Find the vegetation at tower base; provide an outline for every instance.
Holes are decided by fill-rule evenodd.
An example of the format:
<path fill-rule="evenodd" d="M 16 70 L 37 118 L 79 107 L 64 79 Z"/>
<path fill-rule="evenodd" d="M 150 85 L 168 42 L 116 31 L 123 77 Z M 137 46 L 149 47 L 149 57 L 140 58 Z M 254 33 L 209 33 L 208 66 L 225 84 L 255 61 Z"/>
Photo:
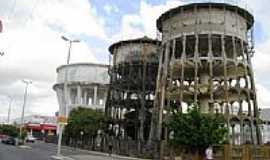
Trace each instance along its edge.
<path fill-rule="evenodd" d="M 70 141 L 72 141 L 72 144 L 76 143 L 81 140 L 85 143 L 90 140 L 92 144 L 94 138 L 97 134 L 98 130 L 104 128 L 105 122 L 105 118 L 104 114 L 100 111 L 91 109 L 92 108 L 85 108 L 79 107 L 74 109 L 70 112 L 70 113 L 68 121 L 68 125 L 66 126 L 64 134 L 65 136 L 66 142 L 69 144 Z"/>
<path fill-rule="evenodd" d="M 169 144 L 176 149 L 184 149 L 189 152 L 195 153 L 196 152 L 203 154 L 206 148 L 211 145 L 221 144 L 226 143 L 226 139 L 228 132 L 226 125 L 226 121 L 223 115 L 216 113 L 211 114 L 207 113 L 201 113 L 198 106 L 194 105 L 195 106 L 191 106 L 187 113 L 183 113 L 179 112 L 173 114 L 167 124 L 170 131 L 172 135 L 169 140 Z"/>

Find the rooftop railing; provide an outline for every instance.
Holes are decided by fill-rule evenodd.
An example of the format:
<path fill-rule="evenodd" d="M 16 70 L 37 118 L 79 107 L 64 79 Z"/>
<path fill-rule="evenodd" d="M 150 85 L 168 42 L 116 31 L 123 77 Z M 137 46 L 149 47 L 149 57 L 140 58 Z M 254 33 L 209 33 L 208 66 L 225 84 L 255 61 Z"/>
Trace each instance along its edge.
<path fill-rule="evenodd" d="M 246 0 L 181 0 L 184 4 L 195 3 L 223 3 L 230 4 L 236 6 L 237 6 L 246 10 L 250 12 L 250 13 L 254 13 L 253 12 L 252 8 L 250 8 Z"/>

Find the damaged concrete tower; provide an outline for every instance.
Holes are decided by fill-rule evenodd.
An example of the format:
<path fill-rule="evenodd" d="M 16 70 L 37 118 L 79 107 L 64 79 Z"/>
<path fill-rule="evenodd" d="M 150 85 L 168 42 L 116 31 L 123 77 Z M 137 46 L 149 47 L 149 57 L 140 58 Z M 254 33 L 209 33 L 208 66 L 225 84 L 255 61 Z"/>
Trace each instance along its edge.
<path fill-rule="evenodd" d="M 110 46 L 109 50 L 113 57 L 113 64 L 109 72 L 110 74 L 110 82 L 108 100 L 106 106 L 106 115 L 112 119 L 111 128 L 117 137 L 119 137 L 114 139 L 116 140 L 122 137 L 119 146 L 114 146 L 117 152 L 122 153 L 128 152 L 128 148 L 136 153 L 140 152 L 142 146 L 149 135 L 151 116 L 151 110 L 153 107 L 156 78 L 158 69 L 159 49 L 160 42 L 146 37 L 143 38 L 121 41 Z"/>
<path fill-rule="evenodd" d="M 155 104 L 155 108 L 159 114 L 154 115 L 159 119 L 157 126 L 158 140 L 161 140 L 162 123 L 166 118 L 165 110 L 169 107 L 173 107 L 179 111 L 185 112 L 188 106 L 195 104 L 199 104 L 201 112 L 208 113 L 212 113 L 216 112 L 223 113 L 227 119 L 227 123 L 230 130 L 230 138 L 232 144 L 243 144 L 248 143 L 257 144 L 261 143 L 261 135 L 258 124 L 259 120 L 254 78 L 251 59 L 254 53 L 253 46 L 253 33 L 254 16 L 248 11 L 240 7 L 222 3 L 193 3 L 172 9 L 161 15 L 157 21 L 157 28 L 162 34 L 162 49 L 157 84 Z"/>

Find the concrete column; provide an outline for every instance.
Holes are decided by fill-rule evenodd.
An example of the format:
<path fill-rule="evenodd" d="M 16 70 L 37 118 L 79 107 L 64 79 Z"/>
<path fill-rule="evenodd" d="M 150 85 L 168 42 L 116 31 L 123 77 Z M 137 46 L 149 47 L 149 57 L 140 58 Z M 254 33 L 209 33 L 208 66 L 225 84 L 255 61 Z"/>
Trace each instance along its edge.
<path fill-rule="evenodd" d="M 232 126 L 232 144 L 235 145 L 235 139 L 236 141 L 235 136 L 235 124 L 232 124 L 231 128 Z"/>
<path fill-rule="evenodd" d="M 81 87 L 79 84 L 77 87 L 77 104 L 82 104 L 82 92 Z"/>
<path fill-rule="evenodd" d="M 202 73 L 199 75 L 200 81 L 200 86 L 199 90 L 201 93 L 205 93 L 209 91 L 208 87 L 209 83 L 210 75 L 209 77 L 208 73 Z M 200 109 L 202 113 L 209 113 L 210 111 L 209 103 L 208 98 L 204 98 L 200 100 L 199 103 L 201 108 Z"/>
<path fill-rule="evenodd" d="M 71 93 L 71 89 L 69 88 L 67 88 L 67 97 L 66 101 L 67 105 L 70 105 L 71 103 L 71 97 L 72 97 Z"/>
<path fill-rule="evenodd" d="M 87 93 L 88 94 L 87 90 L 84 90 L 84 91 L 83 95 L 84 93 L 83 98 L 83 104 L 87 105 L 87 95 L 88 97 Z"/>
<path fill-rule="evenodd" d="M 64 100 L 65 96 L 64 98 L 63 89 L 61 88 L 56 88 L 57 98 L 58 96 L 59 108 L 59 115 L 64 115 L 65 113 L 65 111 L 64 102 L 65 104 Z"/>
<path fill-rule="evenodd" d="M 98 90 L 98 86 L 94 86 L 94 94 L 93 105 L 96 105 L 97 103 L 97 96 L 98 92 L 97 94 Z"/>
<path fill-rule="evenodd" d="M 103 106 L 107 105 L 106 104 L 107 96 L 107 90 L 105 88 L 104 92 L 104 96 L 103 100 L 104 102 Z"/>

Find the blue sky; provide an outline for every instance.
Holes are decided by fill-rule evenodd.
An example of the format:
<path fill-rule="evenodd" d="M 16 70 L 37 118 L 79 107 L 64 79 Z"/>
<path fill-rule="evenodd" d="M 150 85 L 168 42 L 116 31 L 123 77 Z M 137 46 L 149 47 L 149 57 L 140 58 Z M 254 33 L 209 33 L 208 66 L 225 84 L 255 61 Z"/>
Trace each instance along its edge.
<path fill-rule="evenodd" d="M 140 11 L 142 2 L 143 2 L 151 6 L 157 6 L 162 5 L 166 6 L 166 3 L 171 0 L 133 0 L 128 2 L 121 0 L 89 0 L 93 7 L 92 9 L 95 10 L 95 11 L 98 16 L 103 18 L 105 27 L 104 28 L 105 31 L 108 36 L 112 35 L 116 33 L 121 32 L 121 24 L 123 16 L 127 15 L 138 14 Z M 263 30 L 261 21 L 256 21 L 255 26 L 254 34 L 256 43 L 261 43 L 267 40 L 267 35 Z M 99 48 L 103 48 L 105 49 L 112 43 L 110 42 L 104 41 L 96 37 L 87 37 L 81 36 L 81 38 L 85 39 L 88 43 L 93 44 Z M 106 51 L 101 51 L 98 53 L 96 53 L 98 60 L 102 62 L 107 63 L 108 59 L 107 60 L 108 56 L 104 54 L 110 54 Z M 136 24 L 138 25 L 133 25 L 133 27 L 138 29 L 144 33 L 144 29 L 142 24 Z"/>
<path fill-rule="evenodd" d="M 51 89 L 56 80 L 56 68 L 65 63 L 67 51 L 67 44 L 60 37 L 64 35 L 73 39 L 80 39 L 82 43 L 74 44 L 72 49 L 71 62 L 74 63 L 80 62 L 103 63 L 108 63 L 108 48 L 111 44 L 120 40 L 141 37 L 146 35 L 155 39 L 156 33 L 156 28 L 155 21 L 161 14 L 169 9 L 183 4 L 182 0 L 73 0 L 0 0 L 0 18 L 3 22 L 4 26 L 4 31 L 0 35 L 0 51 L 5 51 L 6 55 L 0 58 L 0 104 L 2 108 L 0 111 L 0 117 L 5 117 L 8 109 L 8 100 L 7 95 L 13 96 L 15 100 L 13 105 L 12 116 L 14 118 L 20 116 L 23 97 L 24 86 L 20 79 L 30 79 L 34 82 L 29 91 L 29 99 L 26 110 L 26 115 L 38 114 L 49 115 L 53 115 L 58 109 L 58 104 L 55 92 Z M 256 20 L 255 29 L 256 51 L 253 61 L 259 105 L 263 108 L 270 108 L 270 30 L 269 11 L 270 0 L 246 0 L 254 12 Z"/>

